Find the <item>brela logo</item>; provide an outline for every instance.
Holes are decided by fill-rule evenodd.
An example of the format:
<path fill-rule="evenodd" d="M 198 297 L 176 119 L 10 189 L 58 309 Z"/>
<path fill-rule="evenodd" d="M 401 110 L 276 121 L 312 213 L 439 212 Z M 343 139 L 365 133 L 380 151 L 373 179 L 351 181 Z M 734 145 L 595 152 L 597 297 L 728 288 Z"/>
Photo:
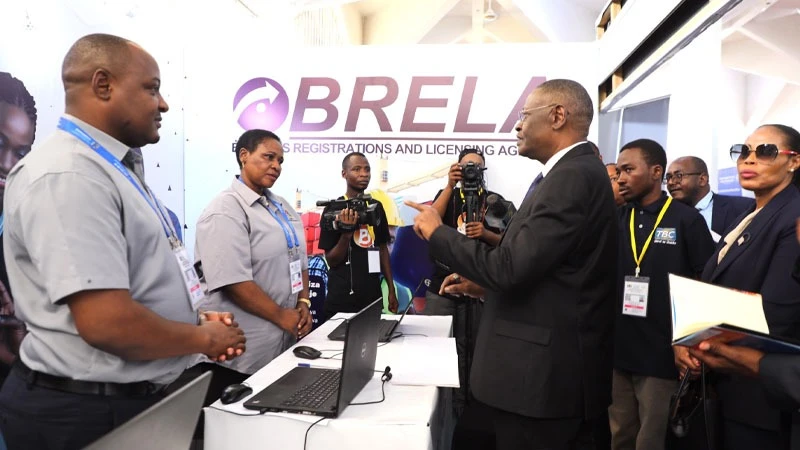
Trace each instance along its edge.
<path fill-rule="evenodd" d="M 254 78 L 243 84 L 236 93 L 233 102 L 234 115 L 237 119 L 240 126 L 245 130 L 256 129 L 276 130 L 281 127 L 288 115 L 289 109 L 289 100 L 285 90 L 279 83 L 269 78 Z"/>

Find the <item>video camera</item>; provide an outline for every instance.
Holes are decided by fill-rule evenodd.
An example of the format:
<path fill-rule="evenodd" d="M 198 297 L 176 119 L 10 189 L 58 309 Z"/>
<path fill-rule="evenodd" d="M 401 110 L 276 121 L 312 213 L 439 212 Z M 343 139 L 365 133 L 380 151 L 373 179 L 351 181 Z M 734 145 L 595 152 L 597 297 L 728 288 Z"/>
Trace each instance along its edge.
<path fill-rule="evenodd" d="M 380 225 L 380 216 L 377 210 L 378 204 L 376 200 L 370 205 L 366 201 L 373 200 L 370 194 L 361 194 L 356 197 L 349 199 L 337 200 L 317 201 L 316 205 L 321 206 L 326 208 L 321 217 L 320 225 L 322 229 L 330 231 L 352 231 L 361 225 L 367 225 L 376 226 Z M 351 226 L 343 224 L 336 220 L 336 216 L 346 207 L 356 212 L 358 218 L 356 224 Z"/>
<path fill-rule="evenodd" d="M 461 181 L 462 189 L 465 193 L 470 192 L 477 192 L 484 186 L 483 173 L 486 169 L 472 162 L 470 162 L 462 166 L 462 177 Z"/>
<path fill-rule="evenodd" d="M 484 186 L 483 171 L 486 169 L 473 162 L 469 162 L 461 167 L 461 188 L 463 193 L 466 212 L 466 220 L 468 223 L 481 220 L 479 217 L 479 195 Z"/>
<path fill-rule="evenodd" d="M 516 209 L 512 202 L 506 200 L 497 194 L 489 194 L 486 200 L 486 207 L 485 220 L 488 226 L 497 229 L 501 232 L 505 231 L 513 216 L 516 212 Z"/>

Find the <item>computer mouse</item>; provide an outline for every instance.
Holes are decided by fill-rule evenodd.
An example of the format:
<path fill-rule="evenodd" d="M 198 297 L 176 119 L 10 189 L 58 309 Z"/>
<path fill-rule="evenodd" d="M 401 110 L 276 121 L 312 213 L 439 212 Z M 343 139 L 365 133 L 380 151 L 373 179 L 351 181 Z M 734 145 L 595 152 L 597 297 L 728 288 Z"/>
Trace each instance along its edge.
<path fill-rule="evenodd" d="M 319 358 L 322 354 L 320 351 L 308 346 L 299 346 L 294 348 L 293 352 L 297 357 L 305 359 L 315 359 Z"/>
<path fill-rule="evenodd" d="M 241 400 L 248 395 L 252 393 L 252 388 L 244 384 L 233 384 L 226 387 L 223 391 L 220 398 L 221 403 L 225 404 L 229 404 L 237 402 Z"/>

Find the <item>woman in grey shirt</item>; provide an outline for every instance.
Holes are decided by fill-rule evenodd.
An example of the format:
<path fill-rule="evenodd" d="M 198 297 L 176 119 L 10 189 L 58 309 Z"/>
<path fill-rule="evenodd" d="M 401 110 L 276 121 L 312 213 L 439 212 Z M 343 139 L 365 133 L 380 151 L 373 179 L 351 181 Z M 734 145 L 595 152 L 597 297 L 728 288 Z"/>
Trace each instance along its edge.
<path fill-rule="evenodd" d="M 211 309 L 223 306 L 233 313 L 248 339 L 247 354 L 232 361 L 219 363 L 234 372 L 214 368 L 223 384 L 239 383 L 260 369 L 310 331 L 312 322 L 309 309 L 306 243 L 301 218 L 286 200 L 270 190 L 281 174 L 283 150 L 280 138 L 270 131 L 256 129 L 245 132 L 237 141 L 235 154 L 241 171 L 228 188 L 211 201 L 197 221 L 195 259 L 201 270 L 201 280 L 208 296 L 203 306 Z"/>

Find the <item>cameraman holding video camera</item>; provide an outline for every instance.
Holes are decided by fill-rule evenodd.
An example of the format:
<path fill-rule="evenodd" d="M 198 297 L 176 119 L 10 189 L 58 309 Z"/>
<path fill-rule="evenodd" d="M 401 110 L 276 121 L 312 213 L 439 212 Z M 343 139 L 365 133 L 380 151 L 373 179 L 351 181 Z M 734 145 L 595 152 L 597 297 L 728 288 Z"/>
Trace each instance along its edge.
<path fill-rule="evenodd" d="M 324 250 L 329 269 L 328 276 L 328 293 L 324 304 L 322 322 L 339 312 L 357 312 L 382 295 L 380 273 L 386 280 L 388 291 L 388 309 L 397 313 L 398 302 L 391 272 L 388 244 L 390 237 L 386 214 L 380 202 L 363 195 L 371 179 L 371 168 L 364 154 L 353 152 L 344 157 L 342 164 L 342 175 L 347 185 L 346 195 L 328 203 L 322 214 L 321 233 L 318 247 Z M 366 211 L 357 211 L 353 208 L 346 207 L 335 213 L 343 204 L 366 207 Z"/>
<path fill-rule="evenodd" d="M 488 199 L 492 196 L 495 204 L 508 204 L 505 208 L 513 210 L 513 205 L 506 202 L 497 194 L 486 190 L 483 175 L 485 168 L 485 161 L 482 151 L 476 148 L 466 148 L 460 152 L 458 162 L 452 165 L 449 172 L 447 186 L 437 194 L 432 205 L 442 218 L 444 225 L 457 229 L 468 237 L 481 240 L 493 246 L 498 244 L 502 231 L 493 220 L 486 217 Z M 437 263 L 435 272 L 426 293 L 426 305 L 422 313 L 428 315 L 452 315 L 454 335 L 456 339 L 459 367 L 459 375 L 461 388 L 456 391 L 453 405 L 457 418 L 468 402 L 468 377 L 477 330 L 482 310 L 482 302 L 446 294 L 440 295 L 439 291 L 444 279 L 453 273 L 449 269 Z"/>

